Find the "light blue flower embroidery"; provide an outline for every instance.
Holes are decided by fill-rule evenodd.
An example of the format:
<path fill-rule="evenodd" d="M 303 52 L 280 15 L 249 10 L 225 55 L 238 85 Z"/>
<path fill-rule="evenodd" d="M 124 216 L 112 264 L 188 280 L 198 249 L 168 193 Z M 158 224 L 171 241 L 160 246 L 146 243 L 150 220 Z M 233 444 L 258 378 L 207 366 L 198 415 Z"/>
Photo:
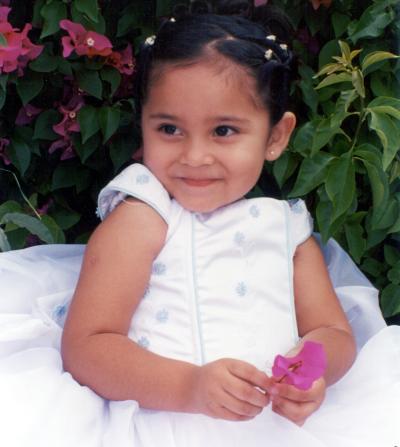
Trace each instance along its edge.
<path fill-rule="evenodd" d="M 99 207 L 97 207 L 95 213 L 96 217 L 100 219 L 101 218 L 100 211 Z"/>
<path fill-rule="evenodd" d="M 158 311 L 156 315 L 156 319 L 161 323 L 165 323 L 168 321 L 169 315 L 168 311 L 164 309 Z"/>
<path fill-rule="evenodd" d="M 138 345 L 145 349 L 148 349 L 150 345 L 150 342 L 148 338 L 144 336 L 143 336 L 137 341 Z"/>
<path fill-rule="evenodd" d="M 252 205 L 249 210 L 251 216 L 255 218 L 258 218 L 260 215 L 260 210 L 258 206 L 256 205 Z"/>
<path fill-rule="evenodd" d="M 67 310 L 67 306 L 65 305 L 59 305 L 55 307 L 53 311 L 53 319 L 60 324 L 63 324 L 66 316 Z"/>
<path fill-rule="evenodd" d="M 136 177 L 136 183 L 139 184 L 143 185 L 149 183 L 150 179 L 150 177 L 146 174 L 141 174 Z"/>
<path fill-rule="evenodd" d="M 166 272 L 166 266 L 164 263 L 160 262 L 155 262 L 152 267 L 152 273 L 159 276 L 164 275 Z"/>
<path fill-rule="evenodd" d="M 234 241 L 238 246 L 242 246 L 244 244 L 245 240 L 245 235 L 241 232 L 239 231 L 235 233 L 234 237 Z"/>
<path fill-rule="evenodd" d="M 303 213 L 304 209 L 304 206 L 302 201 L 300 200 L 292 200 L 294 201 L 289 201 L 289 205 L 291 209 L 294 213 L 299 214 Z"/>
<path fill-rule="evenodd" d="M 245 296 L 247 293 L 247 285 L 242 281 L 243 282 L 239 282 L 236 287 L 236 293 L 241 297 Z"/>

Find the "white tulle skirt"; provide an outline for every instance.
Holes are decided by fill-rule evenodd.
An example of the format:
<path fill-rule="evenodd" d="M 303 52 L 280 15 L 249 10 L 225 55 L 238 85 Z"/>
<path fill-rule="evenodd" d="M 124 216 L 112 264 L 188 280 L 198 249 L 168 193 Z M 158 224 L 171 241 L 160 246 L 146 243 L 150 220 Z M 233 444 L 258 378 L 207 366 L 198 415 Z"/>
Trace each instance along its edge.
<path fill-rule="evenodd" d="M 200 415 L 142 410 L 135 401 L 115 402 L 102 399 L 87 387 L 79 385 L 63 368 L 59 349 L 63 323 L 79 272 L 84 246 L 80 245 L 39 246 L 28 249 L 0 254 L 0 446 L 10 447 L 205 447 L 245 446 L 250 447 L 289 446 L 304 447 L 400 447 L 400 425 L 397 420 L 400 412 L 400 326 L 386 327 L 379 311 L 376 292 L 336 243 L 332 242 L 324 250 L 332 280 L 356 335 L 359 352 L 356 362 L 347 374 L 327 391 L 327 396 L 321 408 L 300 427 L 274 413 L 268 407 L 258 416 L 249 422 L 231 422 L 213 419 Z"/>

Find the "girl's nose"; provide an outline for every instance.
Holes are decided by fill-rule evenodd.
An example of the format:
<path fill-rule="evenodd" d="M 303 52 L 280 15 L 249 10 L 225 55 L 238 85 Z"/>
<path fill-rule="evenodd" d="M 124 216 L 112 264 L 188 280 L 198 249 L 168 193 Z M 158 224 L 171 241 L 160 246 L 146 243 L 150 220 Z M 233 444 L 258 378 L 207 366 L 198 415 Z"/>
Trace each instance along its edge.
<path fill-rule="evenodd" d="M 214 158 L 209 147 L 210 143 L 202 140 L 194 140 L 186 142 L 180 158 L 181 163 L 189 166 L 194 167 L 213 164 Z"/>

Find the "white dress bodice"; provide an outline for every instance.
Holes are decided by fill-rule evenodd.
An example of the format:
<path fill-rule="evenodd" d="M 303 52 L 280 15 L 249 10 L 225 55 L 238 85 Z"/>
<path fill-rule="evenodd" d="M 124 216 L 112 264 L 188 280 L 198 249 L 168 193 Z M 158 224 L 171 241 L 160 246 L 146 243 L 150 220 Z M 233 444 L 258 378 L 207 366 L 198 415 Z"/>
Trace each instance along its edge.
<path fill-rule="evenodd" d="M 302 200 L 289 206 L 288 202 L 269 198 L 243 199 L 210 213 L 194 213 L 186 210 L 168 196 L 164 188 L 145 166 L 136 163 L 126 169 L 101 191 L 99 198 L 99 211 L 102 219 L 127 195 L 138 198 L 154 208 L 169 225 L 165 245 L 153 263 L 149 285 L 133 317 L 129 337 L 153 352 L 200 365 L 224 357 L 237 358 L 251 363 L 260 369 L 269 371 L 276 354 L 287 352 L 298 340 L 292 284 L 294 254 L 296 246 L 310 236 L 312 229 L 311 220 Z"/>

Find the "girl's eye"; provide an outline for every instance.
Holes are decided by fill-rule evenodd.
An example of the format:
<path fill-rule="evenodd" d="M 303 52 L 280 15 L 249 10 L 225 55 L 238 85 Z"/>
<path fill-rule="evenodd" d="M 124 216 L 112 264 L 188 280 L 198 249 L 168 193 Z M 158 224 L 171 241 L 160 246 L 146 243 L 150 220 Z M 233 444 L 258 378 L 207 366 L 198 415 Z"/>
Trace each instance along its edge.
<path fill-rule="evenodd" d="M 220 137 L 224 137 L 233 135 L 233 134 L 237 133 L 236 129 L 233 128 L 229 126 L 218 126 L 215 130 L 215 134 Z"/>
<path fill-rule="evenodd" d="M 168 135 L 176 135 L 177 129 L 177 127 L 173 125 L 167 124 L 163 124 L 165 125 L 161 125 L 159 128 L 160 131 Z"/>

